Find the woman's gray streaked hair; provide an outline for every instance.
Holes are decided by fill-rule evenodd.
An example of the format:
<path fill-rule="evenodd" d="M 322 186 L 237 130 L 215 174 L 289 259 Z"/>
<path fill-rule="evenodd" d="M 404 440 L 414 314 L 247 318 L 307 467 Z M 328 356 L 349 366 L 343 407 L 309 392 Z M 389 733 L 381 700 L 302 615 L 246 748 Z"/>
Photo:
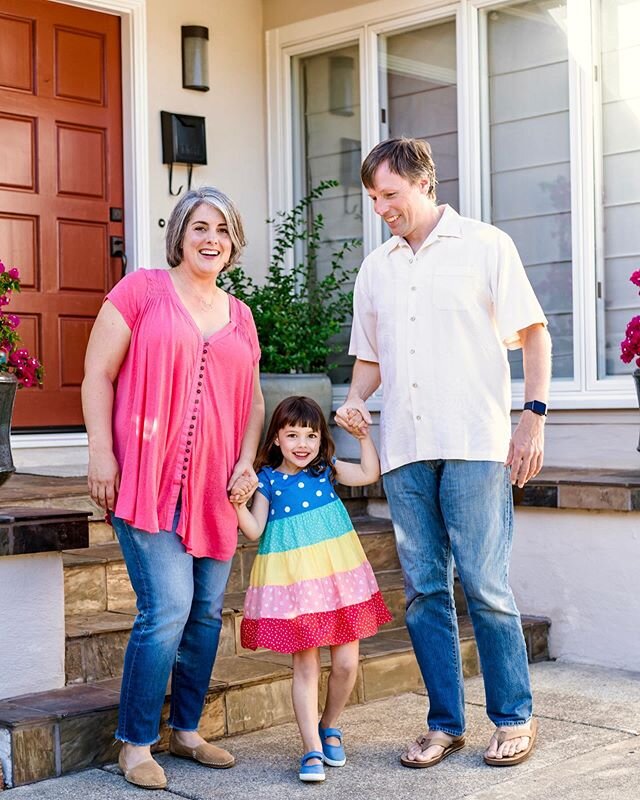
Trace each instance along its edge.
<path fill-rule="evenodd" d="M 174 208 L 168 220 L 166 234 L 166 258 L 170 267 L 177 267 L 183 260 L 183 243 L 188 223 L 193 213 L 201 204 L 205 203 L 220 212 L 226 221 L 232 245 L 229 262 L 225 266 L 225 270 L 238 263 L 242 251 L 246 244 L 241 217 L 235 204 L 226 194 L 214 187 L 206 186 L 188 191 L 178 202 Z"/>

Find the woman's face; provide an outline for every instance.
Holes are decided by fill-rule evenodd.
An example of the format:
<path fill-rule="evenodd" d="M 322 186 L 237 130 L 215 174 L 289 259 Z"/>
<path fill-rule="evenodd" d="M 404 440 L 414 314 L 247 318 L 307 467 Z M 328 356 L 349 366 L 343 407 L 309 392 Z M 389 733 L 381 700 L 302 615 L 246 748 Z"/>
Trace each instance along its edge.
<path fill-rule="evenodd" d="M 182 246 L 183 258 L 180 267 L 198 277 L 217 276 L 224 268 L 229 261 L 231 256 L 232 244 L 225 218 L 220 211 L 206 203 L 201 203 L 192 213 L 187 224 Z"/>

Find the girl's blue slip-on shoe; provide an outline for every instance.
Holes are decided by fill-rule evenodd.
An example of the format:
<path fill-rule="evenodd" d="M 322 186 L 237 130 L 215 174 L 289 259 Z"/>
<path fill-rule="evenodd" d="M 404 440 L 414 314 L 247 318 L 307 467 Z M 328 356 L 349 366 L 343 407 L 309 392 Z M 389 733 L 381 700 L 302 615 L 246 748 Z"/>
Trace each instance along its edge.
<path fill-rule="evenodd" d="M 324 762 L 328 765 L 334 767 L 341 767 L 345 765 L 346 761 L 346 756 L 342 741 L 342 730 L 335 728 L 323 728 L 319 726 L 319 733 L 322 744 Z M 326 739 L 330 737 L 334 737 L 339 739 L 340 745 L 333 745 L 326 743 Z"/>
<path fill-rule="evenodd" d="M 323 763 L 312 765 L 306 763 L 313 758 L 319 759 L 322 763 L 323 757 L 323 753 L 316 751 L 311 751 L 303 755 L 301 759 L 299 775 L 299 779 L 304 782 L 320 782 L 325 780 L 325 775 Z"/>

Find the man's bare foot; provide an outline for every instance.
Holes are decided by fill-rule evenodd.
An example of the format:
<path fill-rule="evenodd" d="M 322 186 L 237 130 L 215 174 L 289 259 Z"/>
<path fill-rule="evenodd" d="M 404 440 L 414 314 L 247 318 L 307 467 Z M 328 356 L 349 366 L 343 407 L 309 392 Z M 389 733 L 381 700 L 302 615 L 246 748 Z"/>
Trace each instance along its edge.
<path fill-rule="evenodd" d="M 464 735 L 458 737 L 439 731 L 429 731 L 410 744 L 400 760 L 404 766 L 426 767 L 437 764 L 450 754 L 462 748 L 465 744 Z"/>
<path fill-rule="evenodd" d="M 537 724 L 535 719 L 524 725 L 512 726 L 498 726 L 492 736 L 488 747 L 484 754 L 485 761 L 499 761 L 518 763 L 526 757 L 532 749 L 536 734 Z M 504 738 L 504 734 L 508 734 L 508 738 Z M 522 735 L 518 735 L 521 731 Z"/>

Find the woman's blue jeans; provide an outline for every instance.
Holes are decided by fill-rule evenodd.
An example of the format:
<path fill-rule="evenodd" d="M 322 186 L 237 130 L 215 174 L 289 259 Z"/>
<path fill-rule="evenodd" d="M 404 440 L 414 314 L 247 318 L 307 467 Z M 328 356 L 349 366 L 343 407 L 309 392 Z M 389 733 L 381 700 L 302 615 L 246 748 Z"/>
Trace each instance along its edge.
<path fill-rule="evenodd" d="M 454 597 L 453 566 L 454 562 L 466 596 L 477 643 L 484 678 L 487 713 L 494 724 L 503 726 L 525 724 L 533 713 L 526 648 L 519 614 L 508 581 L 513 528 L 513 507 L 509 471 L 502 463 L 488 461 L 434 460 L 407 464 L 384 475 L 384 486 L 390 508 L 406 589 L 406 622 L 429 697 L 428 727 L 458 736 L 465 731 L 463 680 Z"/>
<path fill-rule="evenodd" d="M 169 726 L 175 729 L 189 731 L 197 730 L 217 651 L 222 622 L 223 597 L 232 562 L 206 558 L 196 558 L 187 553 L 176 531 L 179 515 L 178 509 L 172 530 L 152 534 L 136 529 L 116 516 L 112 520 L 124 557 L 131 582 L 137 597 L 138 614 L 135 620 L 125 656 L 120 698 L 119 723 L 115 738 L 136 745 L 151 745 L 159 739 L 159 726 L 169 675 L 172 680 Z"/>

